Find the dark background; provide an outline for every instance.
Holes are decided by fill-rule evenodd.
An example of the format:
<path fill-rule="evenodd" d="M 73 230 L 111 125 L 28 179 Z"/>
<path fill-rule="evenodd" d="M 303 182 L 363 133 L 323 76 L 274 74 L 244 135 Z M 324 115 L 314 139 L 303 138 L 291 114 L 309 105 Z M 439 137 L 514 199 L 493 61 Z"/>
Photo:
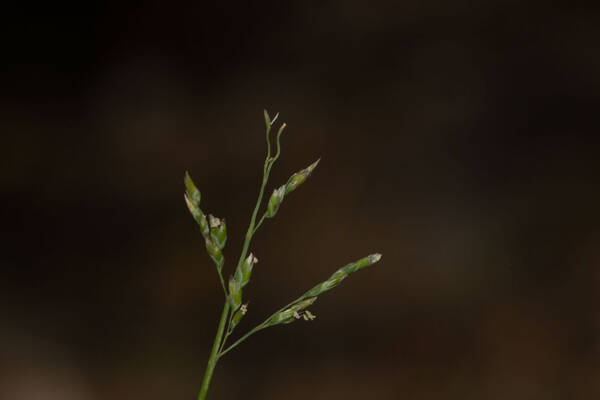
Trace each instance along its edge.
<path fill-rule="evenodd" d="M 312 178 L 285 201 L 277 216 L 263 225 L 251 248 L 260 260 L 245 294 L 251 309 L 236 334 L 243 332 L 342 265 L 376 251 L 385 255 L 378 265 L 351 277 L 315 304 L 316 321 L 273 328 L 252 338 L 218 364 L 209 399 L 591 399 L 600 397 L 600 210 L 598 112 L 600 88 L 599 11 L 574 2 L 470 1 L 409 1 L 378 2 L 340 1 L 235 2 L 205 3 L 129 2 L 61 9 L 55 5 L 3 12 L 0 183 L 2 233 L 0 299 L 0 397 L 13 400 L 194 399 L 197 393 L 222 305 L 220 287 L 198 231 L 183 202 L 183 172 L 188 169 L 203 192 L 203 210 L 228 219 L 227 274 L 238 254 L 258 189 L 265 150 L 262 110 L 279 111 L 288 128 L 282 139 L 283 153 L 273 172 L 268 192 L 317 158 L 323 158 Z"/>

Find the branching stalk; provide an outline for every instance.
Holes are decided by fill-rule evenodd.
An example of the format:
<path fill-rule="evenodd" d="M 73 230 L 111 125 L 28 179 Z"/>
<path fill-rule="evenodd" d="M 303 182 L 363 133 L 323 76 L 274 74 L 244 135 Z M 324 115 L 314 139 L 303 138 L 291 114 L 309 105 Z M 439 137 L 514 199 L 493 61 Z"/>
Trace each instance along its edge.
<path fill-rule="evenodd" d="M 298 188 L 311 174 L 318 164 L 319 160 L 292 175 L 286 183 L 274 190 L 267 203 L 266 210 L 257 223 L 257 218 L 271 170 L 281 153 L 280 138 L 286 126 L 284 122 L 276 133 L 276 146 L 275 155 L 271 156 L 270 132 L 278 114 L 271 120 L 268 113 L 264 111 L 266 131 L 267 152 L 263 168 L 263 175 L 257 200 L 251 216 L 235 272 L 226 285 L 222 270 L 225 260 L 222 252 L 227 240 L 227 231 L 225 220 L 210 215 L 206 216 L 200 208 L 201 195 L 187 172 L 184 181 L 186 188 L 185 200 L 189 210 L 196 221 L 204 238 L 207 252 L 215 264 L 225 297 L 225 301 L 198 397 L 198 400 L 205 400 L 216 365 L 221 358 L 258 331 L 280 324 L 287 324 L 300 319 L 311 321 L 316 317 L 308 309 L 316 300 L 319 295 L 333 288 L 349 275 L 379 261 L 381 254 L 373 254 L 340 268 L 325 281 L 318 284 L 298 298 L 278 310 L 261 323 L 246 333 L 227 348 L 227 341 L 247 310 L 247 303 L 242 304 L 242 288 L 249 282 L 253 267 L 259 260 L 253 254 L 247 255 L 253 237 L 266 218 L 274 218 L 285 197 Z"/>
<path fill-rule="evenodd" d="M 227 339 L 233 330 L 232 326 L 233 310 L 230 314 L 230 307 L 227 290 L 225 284 L 221 271 L 218 270 L 219 276 L 225 295 L 225 303 L 211 353 L 198 398 L 198 400 L 205 400 L 214 370 Z M 269 135 L 273 121 L 278 117 L 278 113 L 271 122 L 265 110 L 266 124 L 267 157 L 266 155 L 263 171 L 263 178 L 255 207 L 252 214 L 250 222 L 237 266 L 239 268 L 245 259 L 253 236 L 256 231 L 255 226 L 256 219 L 262 200 L 272 166 L 280 154 L 280 137 L 285 127 L 284 123 L 277 133 L 277 153 L 275 157 L 271 159 L 271 149 Z M 259 223 L 259 227 L 264 218 L 264 216 Z M 227 323 L 227 331 L 224 330 Z"/>

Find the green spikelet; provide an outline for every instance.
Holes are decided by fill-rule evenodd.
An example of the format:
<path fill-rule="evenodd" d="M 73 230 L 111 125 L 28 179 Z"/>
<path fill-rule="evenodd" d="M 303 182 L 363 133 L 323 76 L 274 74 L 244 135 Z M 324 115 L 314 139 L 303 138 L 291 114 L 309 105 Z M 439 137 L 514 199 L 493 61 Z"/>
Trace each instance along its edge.
<path fill-rule="evenodd" d="M 357 261 L 349 264 L 339 269 L 331 275 L 329 279 L 320 283 L 304 294 L 303 297 L 310 297 L 317 296 L 333 288 L 349 275 L 375 263 L 381 259 L 381 254 L 372 254 Z"/>
<path fill-rule="evenodd" d="M 266 326 L 272 326 L 280 324 L 285 324 L 293 322 L 296 319 L 299 312 L 309 307 L 316 301 L 317 297 L 311 297 L 313 298 L 308 298 L 297 303 L 289 308 L 279 312 L 275 314 L 267 321 Z"/>
<path fill-rule="evenodd" d="M 236 270 L 234 276 L 235 280 L 239 282 L 242 288 L 247 285 L 250 279 L 254 265 L 258 263 L 258 259 L 251 252 L 250 254 L 239 266 Z"/>
<path fill-rule="evenodd" d="M 242 300 L 242 293 L 241 284 L 232 277 L 229 281 L 229 300 L 232 310 L 236 311 L 241 306 Z"/>
<path fill-rule="evenodd" d="M 267 207 L 267 211 L 265 215 L 268 218 L 273 218 L 276 214 L 282 202 L 285 195 L 285 190 L 286 186 L 284 185 L 274 190 L 269 200 Z"/>
<path fill-rule="evenodd" d="M 301 184 L 305 182 L 307 178 L 311 175 L 313 171 L 317 166 L 321 159 L 319 159 L 306 168 L 298 172 L 293 174 L 289 179 L 285 186 L 285 193 L 286 195 L 298 188 Z"/>

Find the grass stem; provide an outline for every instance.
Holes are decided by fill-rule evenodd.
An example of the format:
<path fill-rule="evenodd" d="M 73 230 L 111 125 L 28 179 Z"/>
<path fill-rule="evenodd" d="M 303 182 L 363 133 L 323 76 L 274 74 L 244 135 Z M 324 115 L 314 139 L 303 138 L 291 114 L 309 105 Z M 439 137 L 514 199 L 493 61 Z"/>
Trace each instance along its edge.
<path fill-rule="evenodd" d="M 217 331 L 207 366 L 198 397 L 198 400 L 205 400 L 206 398 L 214 370 L 219 358 L 219 349 L 220 349 L 226 322 L 230 307 L 229 303 L 226 299 L 223 309 Z"/>

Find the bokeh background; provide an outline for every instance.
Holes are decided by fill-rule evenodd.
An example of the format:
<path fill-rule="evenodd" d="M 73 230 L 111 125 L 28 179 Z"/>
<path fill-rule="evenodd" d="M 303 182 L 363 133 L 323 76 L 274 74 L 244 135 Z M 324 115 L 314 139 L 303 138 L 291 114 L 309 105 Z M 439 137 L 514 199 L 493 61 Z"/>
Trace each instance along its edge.
<path fill-rule="evenodd" d="M 0 183 L 2 234 L 0 297 L 0 398 L 13 400 L 194 399 L 197 393 L 223 301 L 217 277 L 183 201 L 183 172 L 188 169 L 203 192 L 203 209 L 228 220 L 227 269 L 238 254 L 258 189 L 265 150 L 262 109 L 280 113 L 288 127 L 268 191 L 286 181 L 289 175 L 322 156 L 321 164 L 308 183 L 286 200 L 275 219 L 264 224 L 251 247 L 260 260 L 245 294 L 251 306 L 238 335 L 342 265 L 377 250 L 385 255 L 379 265 L 352 277 L 314 304 L 317 321 L 273 328 L 254 337 L 218 364 L 209 399 L 596 399 L 600 394 L 600 209 L 598 115 L 600 87 L 600 10 L 574 2 L 422 0 L 367 2 L 349 0 L 314 2 L 113 2 L 62 9 L 56 5 L 4 13 L 2 80 L 0 95 Z"/>

